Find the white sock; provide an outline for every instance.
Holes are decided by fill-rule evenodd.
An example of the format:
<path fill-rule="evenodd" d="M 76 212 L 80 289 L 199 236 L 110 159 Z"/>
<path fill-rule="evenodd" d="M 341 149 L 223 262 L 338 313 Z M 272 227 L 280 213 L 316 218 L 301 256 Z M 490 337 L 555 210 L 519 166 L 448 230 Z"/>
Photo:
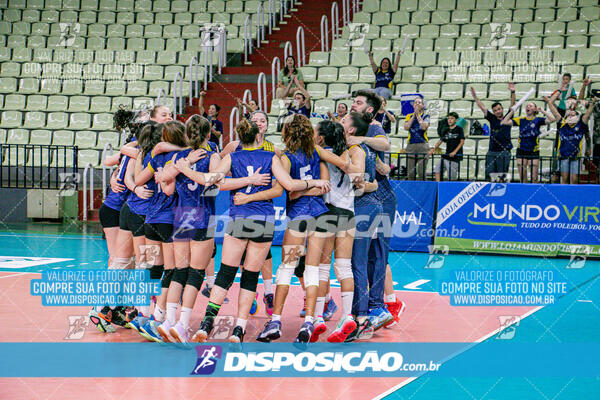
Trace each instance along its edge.
<path fill-rule="evenodd" d="M 243 330 L 245 333 L 246 329 L 246 325 L 247 321 L 246 319 L 237 318 L 236 325 L 236 326 L 240 326 Z"/>
<path fill-rule="evenodd" d="M 394 303 L 396 302 L 396 298 L 395 294 L 391 294 L 389 295 L 385 295 L 385 302 L 388 303 Z"/>
<path fill-rule="evenodd" d="M 150 310 L 150 306 L 138 306 L 138 310 L 139 314 L 144 317 L 148 317 L 151 315 Z"/>
<path fill-rule="evenodd" d="M 174 326 L 176 322 L 176 314 L 179 303 L 167 303 L 166 306 L 167 310 L 166 311 L 166 319 L 172 327 L 173 326 Z"/>
<path fill-rule="evenodd" d="M 165 318 L 165 311 L 160 308 L 157 303 L 153 315 L 155 320 L 159 322 L 163 322 Z"/>
<path fill-rule="evenodd" d="M 343 314 L 344 316 L 352 314 L 352 310 L 353 296 L 354 292 L 352 291 L 348 291 L 350 292 L 341 292 L 342 308 Z"/>
<path fill-rule="evenodd" d="M 326 303 L 330 301 L 331 300 L 331 296 L 330 293 L 327 293 L 325 297 L 325 301 Z"/>
<path fill-rule="evenodd" d="M 264 293 L 265 295 L 269 294 L 273 294 L 273 286 L 272 277 L 271 279 L 265 280 L 264 281 Z"/>
<path fill-rule="evenodd" d="M 216 275 L 208 275 L 207 278 L 207 285 L 210 289 L 211 288 L 214 286 L 216 277 L 214 276 Z"/>
<path fill-rule="evenodd" d="M 273 314 L 272 317 L 272 321 L 281 321 L 281 315 L 279 315 Z"/>
<path fill-rule="evenodd" d="M 325 304 L 325 297 L 317 297 L 315 311 L 315 317 L 322 317 L 323 315 Z"/>
<path fill-rule="evenodd" d="M 305 322 L 309 322 L 313 323 L 314 321 L 314 317 L 312 316 L 306 315 L 305 318 Z"/>
<path fill-rule="evenodd" d="M 180 320 L 181 323 L 184 328 L 187 329 L 189 328 L 189 324 L 191 317 L 191 316 L 193 309 L 191 308 L 186 307 L 182 307 L 181 309 Z"/>

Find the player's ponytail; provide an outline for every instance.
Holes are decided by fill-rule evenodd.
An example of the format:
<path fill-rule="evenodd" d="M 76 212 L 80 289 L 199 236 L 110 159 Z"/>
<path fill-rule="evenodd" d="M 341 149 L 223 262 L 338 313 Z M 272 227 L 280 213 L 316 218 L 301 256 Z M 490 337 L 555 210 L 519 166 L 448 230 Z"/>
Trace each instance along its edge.
<path fill-rule="evenodd" d="M 169 121 L 162 124 L 163 128 L 162 133 L 162 140 L 180 147 L 187 147 L 187 142 L 185 132 L 185 126 L 181 122 L 177 121 Z"/>
<path fill-rule="evenodd" d="M 235 129 L 242 144 L 243 145 L 253 145 L 259 132 L 257 125 L 253 122 L 246 119 L 242 119 L 236 126 Z"/>
<path fill-rule="evenodd" d="M 329 120 L 323 120 L 318 123 L 318 131 L 319 135 L 323 138 L 325 145 L 332 148 L 334 154 L 341 155 L 346 149 L 346 140 L 343 127 L 340 123 Z"/>
<path fill-rule="evenodd" d="M 355 129 L 354 136 L 366 136 L 369 126 L 371 120 L 366 113 L 350 112 L 350 116 L 352 123 L 352 125 Z"/>
<path fill-rule="evenodd" d="M 190 146 L 194 149 L 199 149 L 202 145 L 208 136 L 210 132 L 210 122 L 205 118 L 200 115 L 196 114 L 187 119 L 185 126 L 186 133 Z"/>
<path fill-rule="evenodd" d="M 138 143 L 142 153 L 142 158 L 143 158 L 152 151 L 153 148 L 161 141 L 162 133 L 162 124 L 157 124 L 153 121 L 149 121 L 141 128 L 138 139 Z"/>
<path fill-rule="evenodd" d="M 282 131 L 282 139 L 286 145 L 286 149 L 293 153 L 294 153 L 301 149 L 307 157 L 311 158 L 315 150 L 314 139 L 314 131 L 310 120 L 305 116 L 301 114 L 293 114 L 285 119 Z"/>

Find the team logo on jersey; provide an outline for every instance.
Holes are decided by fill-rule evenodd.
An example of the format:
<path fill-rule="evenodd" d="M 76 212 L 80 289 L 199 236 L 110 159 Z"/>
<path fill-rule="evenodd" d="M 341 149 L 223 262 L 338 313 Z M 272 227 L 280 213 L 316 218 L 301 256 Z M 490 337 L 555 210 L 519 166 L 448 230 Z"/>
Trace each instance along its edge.
<path fill-rule="evenodd" d="M 221 346 L 212 345 L 206 345 L 202 346 L 196 346 L 195 349 L 197 353 L 198 357 L 197 361 L 196 366 L 190 375 L 208 375 L 213 374 L 216 368 L 217 362 L 222 356 L 222 350 Z"/>
<path fill-rule="evenodd" d="M 498 47 L 503 46 L 506 40 L 511 28 L 511 23 L 490 23 L 490 29 L 491 33 L 490 38 L 488 42 L 488 47 Z"/>
<path fill-rule="evenodd" d="M 68 47 L 73 45 L 77 36 L 79 35 L 81 29 L 79 23 L 72 23 L 59 23 L 61 34 L 59 42 L 55 45 L 58 47 Z"/>

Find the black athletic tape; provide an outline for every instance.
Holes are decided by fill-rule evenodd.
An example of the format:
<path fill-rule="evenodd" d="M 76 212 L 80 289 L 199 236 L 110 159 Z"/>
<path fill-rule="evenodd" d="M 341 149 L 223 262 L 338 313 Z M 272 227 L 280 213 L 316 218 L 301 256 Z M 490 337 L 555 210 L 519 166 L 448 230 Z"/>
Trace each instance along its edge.
<path fill-rule="evenodd" d="M 211 258 L 213 258 L 213 260 L 216 256 L 217 252 L 216 244 L 213 245 L 213 250 Z"/>
<path fill-rule="evenodd" d="M 296 267 L 294 271 L 294 275 L 299 278 L 303 278 L 305 267 L 305 256 L 301 256 Z"/>
<path fill-rule="evenodd" d="M 187 281 L 187 285 L 190 285 L 194 287 L 199 290 L 200 290 L 201 287 L 203 283 L 205 275 L 205 270 L 200 270 L 192 268 L 189 268 L 188 276 Z"/>
<path fill-rule="evenodd" d="M 161 279 L 164 269 L 164 265 L 154 265 L 149 269 L 150 271 L 150 278 L 153 279 Z"/>
<path fill-rule="evenodd" d="M 272 259 L 271 249 L 269 249 L 269 251 L 266 257 L 266 260 Z"/>
<path fill-rule="evenodd" d="M 188 277 L 189 266 L 185 268 L 175 269 L 175 271 L 173 275 L 172 281 L 176 282 L 182 285 L 183 286 L 186 284 Z"/>
<path fill-rule="evenodd" d="M 218 273 L 215 281 L 215 285 L 220 287 L 228 291 L 235 279 L 236 274 L 238 270 L 238 266 L 234 267 L 223 264 L 221 264 L 221 267 Z"/>
<path fill-rule="evenodd" d="M 174 269 L 169 269 L 171 270 L 165 270 L 161 281 L 161 287 L 163 288 L 167 288 L 169 287 L 174 274 Z"/>
<path fill-rule="evenodd" d="M 243 270 L 241 275 L 240 286 L 241 288 L 252 292 L 256 291 L 258 281 L 259 271 L 253 272 L 247 270 Z"/>

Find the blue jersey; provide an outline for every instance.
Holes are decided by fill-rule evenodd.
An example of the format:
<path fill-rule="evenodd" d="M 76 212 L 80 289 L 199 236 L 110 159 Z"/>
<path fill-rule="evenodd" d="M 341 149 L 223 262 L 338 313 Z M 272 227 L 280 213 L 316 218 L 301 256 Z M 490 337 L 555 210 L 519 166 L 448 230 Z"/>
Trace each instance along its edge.
<path fill-rule="evenodd" d="M 270 152 L 275 153 L 275 149 L 273 143 L 265 139 L 261 145 L 256 149 L 258 149 Z M 235 151 L 239 151 L 243 149 L 241 142 L 239 142 L 237 147 L 236 147 Z"/>
<path fill-rule="evenodd" d="M 149 206 L 152 198 L 146 199 L 142 199 L 132 192 L 128 198 L 127 203 L 132 213 L 138 215 L 146 215 Z M 152 179 L 145 184 L 148 188 L 152 190 L 156 190 L 156 185 L 153 179 Z M 151 158 L 151 154 L 147 154 L 144 159 L 143 165 L 148 165 Z M 154 185 L 154 189 L 151 189 L 151 185 Z"/>
<path fill-rule="evenodd" d="M 274 223 L 275 212 L 272 200 L 258 201 L 252 202 L 242 205 L 235 205 L 233 199 L 236 193 L 239 192 L 249 195 L 270 189 L 273 186 L 270 183 L 264 186 L 258 186 L 250 185 L 230 192 L 230 216 L 232 219 L 243 218 L 266 221 Z M 244 178 L 252 175 L 260 168 L 260 173 L 264 173 L 271 174 L 272 166 L 273 153 L 259 149 L 244 149 L 230 154 L 231 160 L 231 172 L 232 178 Z"/>
<path fill-rule="evenodd" d="M 145 223 L 161 223 L 172 224 L 174 217 L 173 210 L 177 202 L 177 193 L 175 193 L 171 196 L 167 196 L 162 190 L 160 185 L 155 183 L 155 181 L 152 177 L 146 184 L 154 193 L 151 199 L 146 216 Z M 160 171 L 166 164 L 170 162 L 176 152 L 170 152 L 152 156 L 144 167 L 149 167 L 152 172 Z"/>
<path fill-rule="evenodd" d="M 560 124 L 559 135 L 559 141 L 558 145 L 559 151 L 559 156 L 561 159 L 578 157 L 581 153 L 582 139 L 588 130 L 588 126 L 580 120 L 572 127 L 563 119 Z"/>
<path fill-rule="evenodd" d="M 369 147 L 366 144 L 362 143 L 358 146 L 365 154 L 365 174 L 364 179 L 369 182 L 373 182 L 376 178 L 376 160 L 377 156 L 375 152 Z M 361 196 L 355 195 L 355 206 L 363 206 L 371 204 L 379 204 L 382 202 L 377 195 L 377 191 L 374 192 L 364 193 Z"/>
<path fill-rule="evenodd" d="M 120 210 L 122 206 L 128 198 L 130 192 L 127 188 L 123 191 L 118 193 L 111 190 L 106 197 L 104 204 L 111 209 Z M 130 157 L 126 156 L 122 156 L 119 165 L 116 178 L 119 184 L 125 185 L 124 180 L 125 175 L 129 161 L 130 161 Z"/>
<path fill-rule="evenodd" d="M 214 187 L 207 187 L 199 184 L 183 174 L 179 174 L 176 178 L 177 204 L 174 211 L 174 219 L 173 224 L 175 229 L 179 228 L 192 229 L 204 229 L 209 227 L 211 218 L 215 213 L 215 196 Z M 191 170 L 201 172 L 209 172 L 210 158 L 213 152 L 208 152 L 207 156 L 190 165 Z M 187 149 L 177 153 L 175 161 L 187 157 L 193 149 Z"/>
<path fill-rule="evenodd" d="M 290 172 L 290 176 L 294 179 L 307 180 L 316 179 L 320 179 L 320 156 L 315 149 L 310 159 L 301 149 L 293 153 L 286 151 L 284 155 L 288 158 L 291 165 Z M 288 195 L 287 199 L 286 210 L 287 215 L 290 220 L 301 220 L 316 217 L 328 211 L 322 196 L 303 196 L 291 201 Z"/>
<path fill-rule="evenodd" d="M 539 151 L 539 137 L 541 133 L 541 126 L 545 125 L 545 118 L 536 117 L 529 119 L 525 117 L 512 118 L 513 123 L 519 126 L 519 149 L 526 151 Z"/>
<path fill-rule="evenodd" d="M 380 174 L 376 171 L 375 176 L 378 182 L 378 186 L 377 193 L 380 199 L 384 201 L 388 199 L 396 201 L 395 194 L 390 184 L 387 176 Z M 383 128 L 377 125 L 370 125 L 367 134 L 368 137 L 384 137 L 389 140 L 388 137 L 383 130 Z M 372 149 L 370 150 L 375 153 L 380 160 L 384 161 L 385 153 L 381 151 L 376 151 Z"/>
<path fill-rule="evenodd" d="M 207 141 L 206 145 L 202 147 L 204 150 L 208 151 L 217 152 L 219 151 L 218 146 L 215 142 L 209 141 Z"/>
<path fill-rule="evenodd" d="M 427 130 L 421 129 L 418 119 L 415 117 L 410 127 L 409 131 L 408 140 L 408 144 L 428 143 Z M 422 114 L 422 120 L 425 122 L 429 122 L 429 115 Z M 412 118 L 414 113 L 411 113 L 406 116 L 405 122 L 409 122 Z"/>
<path fill-rule="evenodd" d="M 375 88 L 383 87 L 391 89 L 392 87 L 394 77 L 396 73 L 389 67 L 385 72 L 380 68 L 378 68 L 375 74 L 376 80 L 374 87 Z"/>

